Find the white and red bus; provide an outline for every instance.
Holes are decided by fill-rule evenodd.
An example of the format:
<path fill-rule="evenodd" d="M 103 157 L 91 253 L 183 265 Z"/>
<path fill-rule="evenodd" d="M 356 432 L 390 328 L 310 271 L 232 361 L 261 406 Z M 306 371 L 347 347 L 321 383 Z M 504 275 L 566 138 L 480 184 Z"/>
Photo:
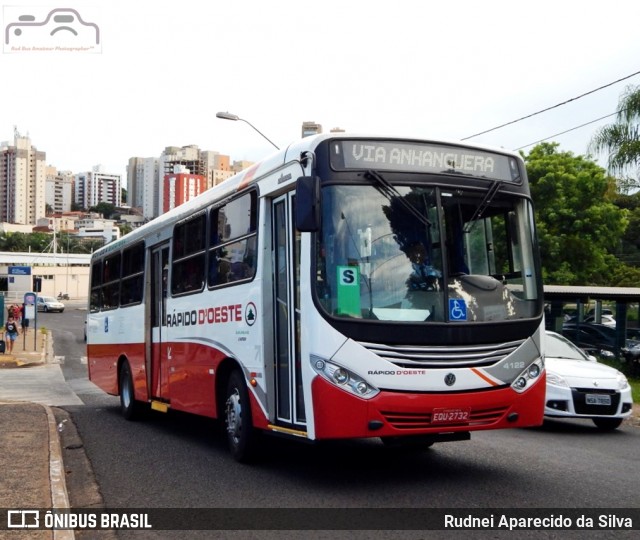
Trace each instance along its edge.
<path fill-rule="evenodd" d="M 539 425 L 544 414 L 545 376 L 542 350 L 543 296 L 533 210 L 524 164 L 517 154 L 459 143 L 326 134 L 303 139 L 97 251 L 92 258 L 87 341 L 90 380 L 109 394 L 119 395 L 124 416 L 133 419 L 144 405 L 163 412 L 172 409 L 224 420 L 232 454 L 240 461 L 251 456 L 258 433 L 271 432 L 309 440 L 379 437 L 386 443 L 430 445 L 435 442 L 469 439 L 470 431 Z"/>

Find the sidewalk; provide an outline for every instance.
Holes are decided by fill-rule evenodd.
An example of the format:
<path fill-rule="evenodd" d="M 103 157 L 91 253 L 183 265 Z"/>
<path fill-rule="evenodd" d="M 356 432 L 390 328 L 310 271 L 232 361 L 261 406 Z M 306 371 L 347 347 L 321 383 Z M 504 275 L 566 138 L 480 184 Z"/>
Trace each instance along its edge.
<path fill-rule="evenodd" d="M 52 409 L 47 405 L 21 401 L 0 400 L 0 424 L 2 431 L 0 438 L 0 500 L 4 509 L 46 509 L 53 508 L 64 509 L 70 507 L 65 480 L 65 472 L 56 420 Z M 54 358 L 50 335 L 31 329 L 26 335 L 20 335 L 14 345 L 13 353 L 0 355 L 0 373 L 5 374 L 5 370 L 27 370 L 36 369 Z M 47 531 L 43 530 L 21 531 L 12 531 L 12 538 L 46 539 L 65 540 L 74 538 L 73 530 Z"/>
<path fill-rule="evenodd" d="M 34 364 L 41 364 L 47 361 L 48 347 L 52 346 L 50 336 L 39 329 L 35 331 L 31 328 L 25 333 L 21 330 L 20 334 L 14 343 L 13 351 L 10 355 L 6 349 L 4 354 L 0 354 L 0 368 L 17 367 Z"/>

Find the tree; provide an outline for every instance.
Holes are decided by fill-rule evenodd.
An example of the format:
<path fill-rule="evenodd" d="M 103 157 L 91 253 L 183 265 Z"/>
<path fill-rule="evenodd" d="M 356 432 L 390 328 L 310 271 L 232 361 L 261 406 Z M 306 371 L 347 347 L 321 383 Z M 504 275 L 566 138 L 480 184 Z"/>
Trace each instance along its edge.
<path fill-rule="evenodd" d="M 607 175 L 605 170 L 590 159 L 567 152 L 559 152 L 557 143 L 542 143 L 532 149 L 525 159 L 536 211 L 539 239 L 542 255 L 543 277 L 546 283 L 570 285 L 615 285 L 613 276 L 622 264 L 614 255 L 627 225 L 627 211 L 617 207 L 612 200 L 615 196 L 615 179 Z"/>
<path fill-rule="evenodd" d="M 102 214 L 104 219 L 108 219 L 114 214 L 115 210 L 115 205 L 105 202 L 101 202 L 96 205 L 88 209 L 90 212 L 94 212 Z"/>
<path fill-rule="evenodd" d="M 614 202 L 619 208 L 625 209 L 628 213 L 629 224 L 625 231 L 620 243 L 620 250 L 618 254 L 618 258 L 627 265 L 632 266 L 640 267 L 640 191 L 630 195 L 624 194 L 618 194 Z M 636 287 L 640 280 L 636 280 Z"/>
<path fill-rule="evenodd" d="M 608 169 L 611 174 L 617 174 L 621 176 L 620 191 L 626 193 L 632 190 L 640 188 L 640 87 L 628 86 L 619 101 L 615 123 L 600 128 L 593 137 L 589 145 L 589 151 L 596 154 L 608 153 Z M 631 173 L 636 178 L 631 178 L 627 173 Z"/>

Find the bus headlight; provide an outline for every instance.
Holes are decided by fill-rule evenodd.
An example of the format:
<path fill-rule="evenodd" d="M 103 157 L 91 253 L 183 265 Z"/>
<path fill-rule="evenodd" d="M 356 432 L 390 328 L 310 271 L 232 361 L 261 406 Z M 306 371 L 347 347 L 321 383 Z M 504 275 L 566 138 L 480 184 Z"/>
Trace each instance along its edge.
<path fill-rule="evenodd" d="M 339 387 L 353 394 L 366 399 L 370 399 L 379 393 L 378 389 L 353 372 L 343 367 L 316 356 L 311 356 L 311 364 L 315 372 L 334 385 Z"/>
<path fill-rule="evenodd" d="M 517 376 L 511 386 L 516 392 L 521 393 L 531 386 L 538 379 L 544 368 L 544 360 L 541 358 L 534 361 Z"/>
<path fill-rule="evenodd" d="M 349 380 L 349 375 L 348 371 L 342 368 L 337 368 L 333 373 L 333 378 L 335 382 L 341 385 L 342 385 L 346 384 Z"/>

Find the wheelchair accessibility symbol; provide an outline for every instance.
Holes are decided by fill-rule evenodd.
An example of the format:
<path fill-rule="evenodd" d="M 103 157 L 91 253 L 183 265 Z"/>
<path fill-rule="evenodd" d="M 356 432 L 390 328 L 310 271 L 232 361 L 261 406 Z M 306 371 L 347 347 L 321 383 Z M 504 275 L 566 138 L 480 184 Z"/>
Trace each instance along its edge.
<path fill-rule="evenodd" d="M 463 300 L 455 299 L 449 299 L 449 317 L 451 321 L 467 321 L 467 308 L 465 303 Z"/>

